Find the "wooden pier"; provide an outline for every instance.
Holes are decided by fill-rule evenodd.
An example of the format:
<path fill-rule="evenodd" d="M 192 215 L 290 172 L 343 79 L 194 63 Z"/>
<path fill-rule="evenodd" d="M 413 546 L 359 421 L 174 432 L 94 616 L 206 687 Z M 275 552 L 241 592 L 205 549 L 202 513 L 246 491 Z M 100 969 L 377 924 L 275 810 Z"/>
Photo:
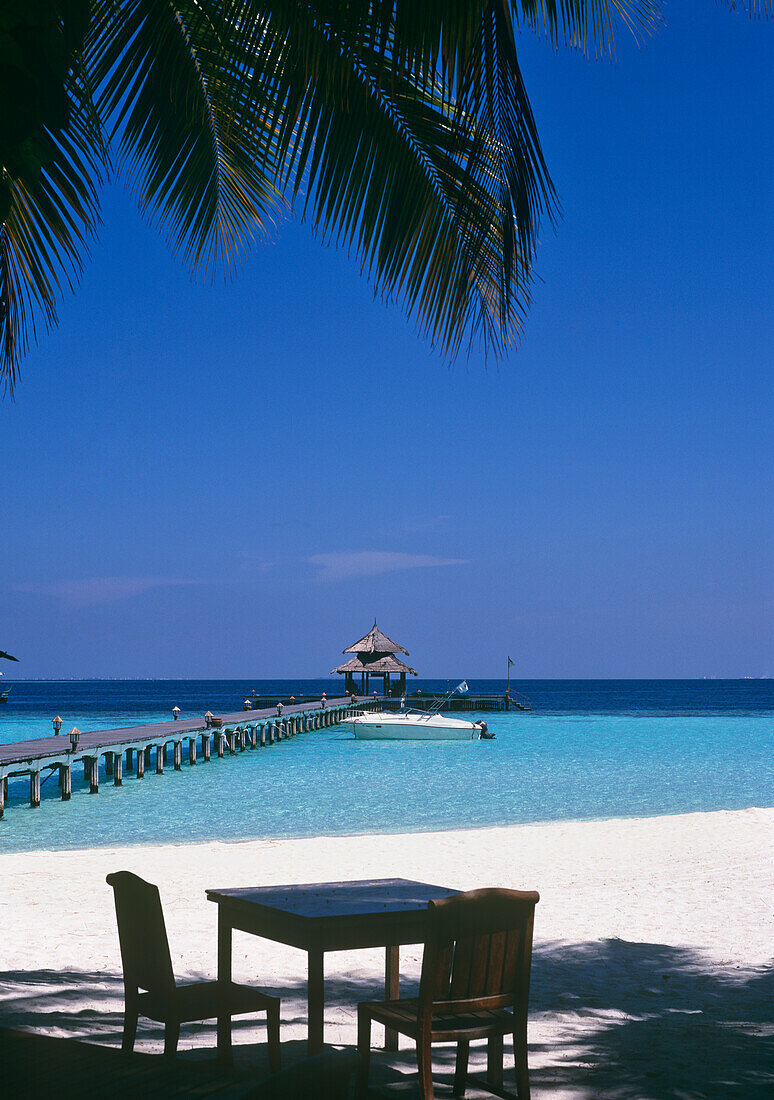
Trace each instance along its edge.
<path fill-rule="evenodd" d="M 155 774 L 163 774 L 171 748 L 173 769 L 181 770 L 184 757 L 190 766 L 195 766 L 199 758 L 208 763 L 214 751 L 219 758 L 248 750 L 261 749 L 303 733 L 333 726 L 349 717 L 379 708 L 384 701 L 377 697 L 361 699 L 346 696 L 324 700 L 320 699 L 264 708 L 243 710 L 230 714 L 80 733 L 74 748 L 65 734 L 0 745 L 0 818 L 4 814 L 9 779 L 29 775 L 29 805 L 39 808 L 41 800 L 41 773 L 57 774 L 62 801 L 69 801 L 72 793 L 72 767 L 82 763 L 91 794 L 98 794 L 101 776 L 118 786 L 122 786 L 124 767 L 140 780 L 155 762 Z"/>
<path fill-rule="evenodd" d="M 453 694 L 449 696 L 439 693 L 413 693 L 406 697 L 406 709 L 427 710 L 436 708 L 443 702 L 443 711 L 502 711 L 517 710 L 528 711 L 532 709 L 530 699 L 519 693 L 511 691 L 503 693 L 475 694 Z M 380 705 L 395 709 L 400 707 L 401 700 L 393 696 L 382 700 Z"/>

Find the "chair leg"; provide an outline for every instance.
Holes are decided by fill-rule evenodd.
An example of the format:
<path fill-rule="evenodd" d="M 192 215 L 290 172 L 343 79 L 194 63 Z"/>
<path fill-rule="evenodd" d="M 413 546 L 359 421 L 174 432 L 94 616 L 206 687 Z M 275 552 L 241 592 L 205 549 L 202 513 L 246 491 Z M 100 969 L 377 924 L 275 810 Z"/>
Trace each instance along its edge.
<path fill-rule="evenodd" d="M 503 1083 L 503 1035 L 491 1035 L 487 1042 L 487 1082 L 495 1090 L 502 1091 Z"/>
<path fill-rule="evenodd" d="M 514 1032 L 513 1040 L 514 1044 L 515 1075 L 518 1100 L 530 1100 L 530 1084 L 527 1058 L 528 1054 L 526 1026 L 526 1021 L 524 1025 L 518 1032 Z"/>
<path fill-rule="evenodd" d="M 432 1052 L 429 1037 L 425 1038 L 421 1034 L 417 1041 L 417 1058 L 419 1073 L 419 1089 L 421 1100 L 433 1100 L 432 1063 Z"/>
<path fill-rule="evenodd" d="M 177 1051 L 179 1037 L 180 1025 L 177 1020 L 169 1020 L 165 1022 L 165 1032 L 164 1055 L 167 1057 L 174 1058 Z"/>
<path fill-rule="evenodd" d="M 469 1041 L 464 1039 L 460 1039 L 457 1044 L 456 1063 L 453 1090 L 455 1096 L 465 1097 L 469 1052 Z"/>
<path fill-rule="evenodd" d="M 139 1013 L 137 1008 L 127 1003 L 125 1009 L 124 1024 L 122 1042 L 122 1051 L 125 1053 L 132 1053 L 135 1043 Z"/>
<path fill-rule="evenodd" d="M 356 1084 L 356 1097 L 361 1100 L 367 1096 L 370 1065 L 371 1041 L 371 1017 L 363 1005 L 358 1005 L 358 1051 L 360 1058 Z"/>
<path fill-rule="evenodd" d="M 270 1069 L 272 1073 L 277 1073 L 281 1067 L 280 1025 L 280 1006 L 277 1004 L 267 1010 L 267 1023 L 269 1058 Z"/>

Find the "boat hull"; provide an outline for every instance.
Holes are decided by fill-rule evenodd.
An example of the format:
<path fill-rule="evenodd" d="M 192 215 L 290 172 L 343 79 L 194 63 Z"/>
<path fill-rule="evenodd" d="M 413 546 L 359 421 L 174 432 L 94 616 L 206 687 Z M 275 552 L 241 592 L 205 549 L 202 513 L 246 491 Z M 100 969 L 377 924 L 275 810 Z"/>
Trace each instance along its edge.
<path fill-rule="evenodd" d="M 440 715 L 415 715 L 371 714 L 352 719 L 349 724 L 356 739 L 363 740 L 418 740 L 425 741 L 448 740 L 477 740 L 480 736 L 480 726 L 474 723 L 448 718 Z"/>

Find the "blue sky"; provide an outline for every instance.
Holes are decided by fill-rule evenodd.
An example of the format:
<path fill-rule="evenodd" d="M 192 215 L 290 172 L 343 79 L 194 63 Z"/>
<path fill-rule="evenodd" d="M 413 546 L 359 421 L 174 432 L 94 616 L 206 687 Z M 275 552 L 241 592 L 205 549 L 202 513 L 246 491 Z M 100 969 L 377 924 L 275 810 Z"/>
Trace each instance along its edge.
<path fill-rule="evenodd" d="M 195 285 L 119 186 L 105 195 L 103 232 L 78 293 L 62 305 L 59 330 L 44 336 L 26 361 L 15 401 L 0 402 L 3 609 L 1 646 L 23 658 L 5 676 L 318 677 L 374 620 L 411 651 L 411 663 L 425 676 L 502 676 L 509 652 L 522 678 L 774 675 L 773 372 L 771 305 L 774 286 L 774 24 L 756 23 L 706 1 L 664 5 L 665 26 L 640 49 L 621 39 L 617 64 L 591 62 L 523 36 L 519 56 L 564 214 L 556 232 L 544 227 L 533 305 L 521 348 L 500 364 L 475 355 L 448 365 L 417 337 L 398 309 L 379 303 L 347 254 L 320 246 L 298 218 L 282 225 L 273 243 L 250 254 L 235 281 Z"/>

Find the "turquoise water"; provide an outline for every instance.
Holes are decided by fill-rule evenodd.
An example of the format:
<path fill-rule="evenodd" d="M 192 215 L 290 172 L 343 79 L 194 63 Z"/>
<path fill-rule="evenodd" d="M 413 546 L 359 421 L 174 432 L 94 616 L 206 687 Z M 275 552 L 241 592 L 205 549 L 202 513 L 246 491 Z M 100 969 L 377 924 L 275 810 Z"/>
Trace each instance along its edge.
<path fill-rule="evenodd" d="M 774 683 L 768 681 L 556 682 L 517 683 L 516 687 L 533 698 L 533 711 L 485 714 L 496 740 L 480 742 L 356 742 L 343 726 L 312 733 L 267 748 L 156 775 L 151 770 L 142 781 L 127 775 L 120 789 L 104 778 L 98 796 L 89 795 L 80 767 L 74 769 L 72 801 L 61 805 L 55 778 L 44 783 L 41 808 L 29 809 L 27 780 L 11 780 L 6 816 L 0 823 L 0 847 L 4 852 L 162 842 L 420 830 L 554 820 L 641 816 L 774 805 Z M 54 713 L 83 730 L 165 719 L 176 702 L 186 715 L 237 709 L 246 692 L 336 690 L 331 682 L 95 682 L 16 684 L 0 718 L 0 742 L 48 734 Z M 471 682 L 471 690 L 502 687 L 498 683 Z"/>

